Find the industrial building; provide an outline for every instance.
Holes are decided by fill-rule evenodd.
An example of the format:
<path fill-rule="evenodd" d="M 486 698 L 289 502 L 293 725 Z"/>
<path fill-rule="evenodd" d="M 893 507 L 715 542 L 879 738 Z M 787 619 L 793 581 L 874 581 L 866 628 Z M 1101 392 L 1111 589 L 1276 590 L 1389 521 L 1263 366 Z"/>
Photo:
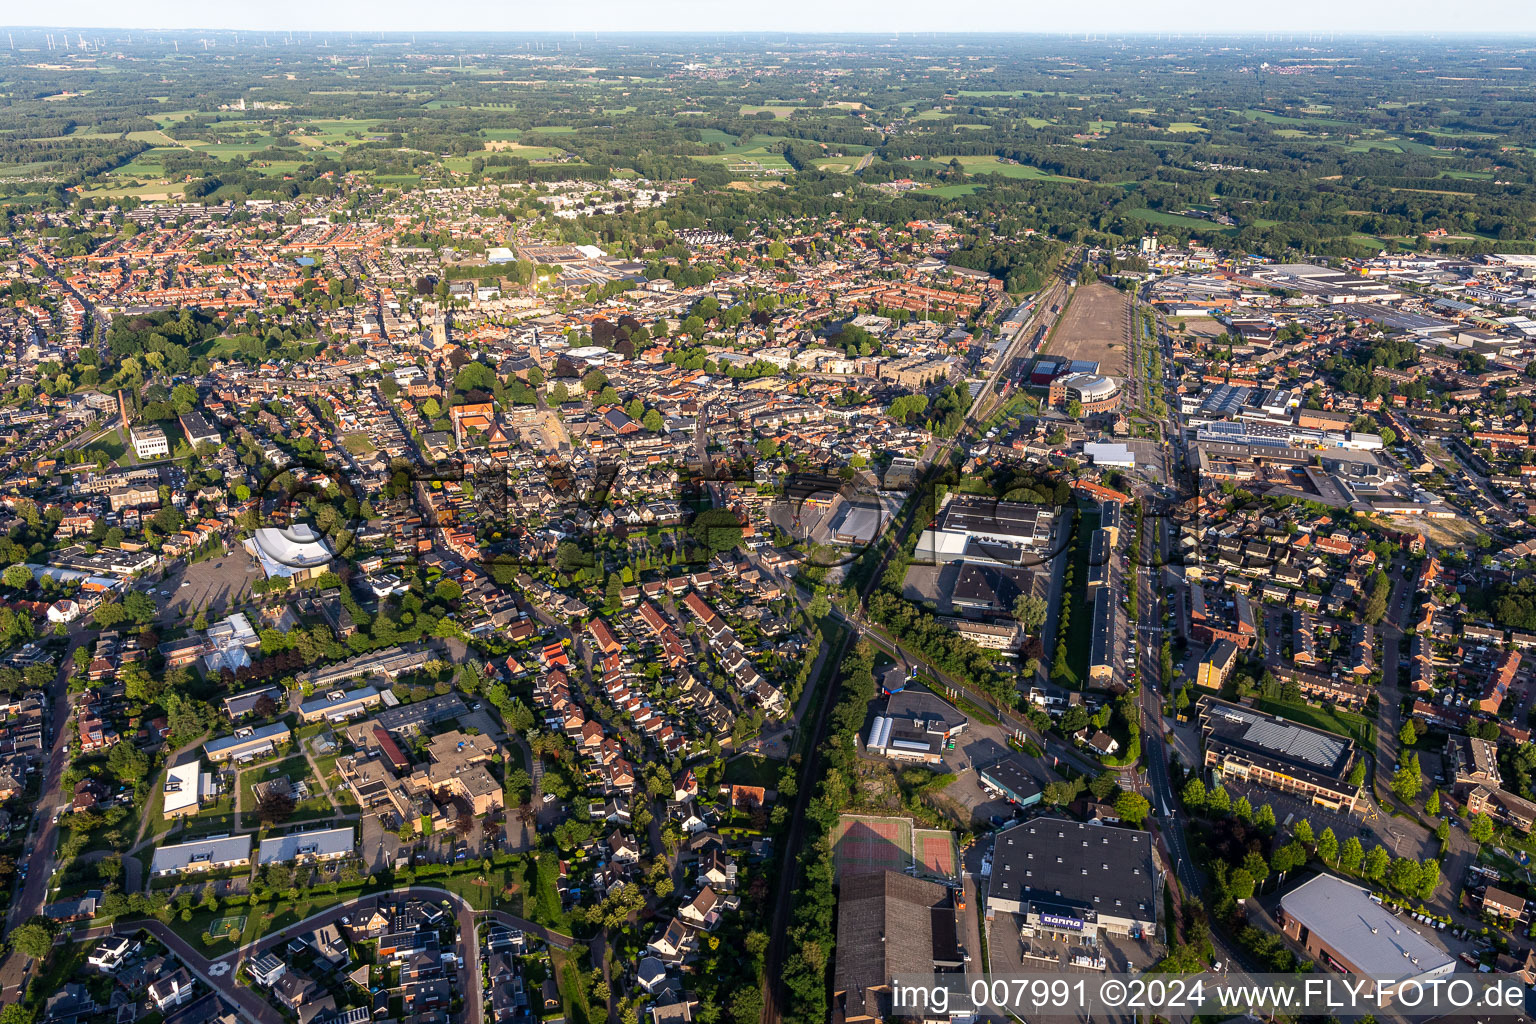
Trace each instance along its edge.
<path fill-rule="evenodd" d="M 939 564 L 958 562 L 1018 566 L 1028 560 L 1042 559 L 1050 555 L 1055 517 L 1054 509 L 1048 506 L 965 495 L 948 495 L 933 524 L 919 536 L 915 553 L 916 560 Z"/>
<path fill-rule="evenodd" d="M 1303 797 L 1320 806 L 1354 812 L 1359 798 L 1359 788 L 1345 782 L 1357 753 L 1354 742 L 1345 737 L 1299 724 L 1246 707 L 1207 696 L 1200 699 L 1198 716 L 1205 753 L 1205 764 L 1210 770 Z"/>
<path fill-rule="evenodd" d="M 1368 890 L 1328 874 L 1320 874 L 1282 896 L 1280 921 L 1287 935 L 1304 948 L 1309 955 L 1340 972 L 1364 977 L 1423 980 L 1451 974 L 1456 960 L 1446 950 L 1418 933 L 1408 922 L 1408 918 L 1394 914 L 1372 898 Z"/>
<path fill-rule="evenodd" d="M 1094 943 L 1101 932 L 1138 938 L 1155 934 L 1160 882 L 1149 832 L 1055 818 L 1036 818 L 996 833 L 987 898 L 987 914 L 1010 913 L 1025 918 L 1020 927 L 1024 934 Z"/>
<path fill-rule="evenodd" d="M 868 734 L 867 748 L 869 753 L 897 759 L 936 764 L 940 762 L 944 748 L 965 729 L 968 719 L 949 704 L 931 692 L 919 689 L 903 689 L 889 694 L 884 710 L 875 717 Z"/>
<path fill-rule="evenodd" d="M 1018 807 L 1025 808 L 1038 804 L 1043 796 L 1043 791 L 1037 779 L 1028 769 L 1022 758 L 1015 754 L 1010 754 L 999 761 L 978 771 L 978 779 L 983 788 L 1000 796 Z"/>
<path fill-rule="evenodd" d="M 954 970 L 964 966 L 958 943 L 954 909 L 948 887 L 893 871 L 850 875 L 841 881 L 837 913 L 838 923 L 830 1020 L 835 1024 L 870 1024 L 892 1018 L 891 980 L 898 975 L 930 975 L 939 970 Z"/>

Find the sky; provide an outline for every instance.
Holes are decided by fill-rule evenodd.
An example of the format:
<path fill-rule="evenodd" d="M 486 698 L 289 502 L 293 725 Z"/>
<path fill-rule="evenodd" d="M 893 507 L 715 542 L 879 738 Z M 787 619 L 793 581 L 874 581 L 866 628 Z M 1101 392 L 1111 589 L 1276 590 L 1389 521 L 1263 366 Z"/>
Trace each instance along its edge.
<path fill-rule="evenodd" d="M 1098 34 L 1274 32 L 1308 34 L 1496 33 L 1500 36 L 1536 34 L 1536 3 L 1531 0 L 1484 0 L 1471 11 L 1440 0 L 1287 0 L 1249 4 L 1238 0 L 1096 0 L 1071 4 L 1052 0 L 997 0 L 956 4 L 934 0 L 784 0 L 753 4 L 720 0 L 566 0 L 259 0 L 253 3 L 210 3 L 204 0 L 54 0 L 50 3 L 9 5 L 0 20 L 14 25 L 194 29 L 345 31 L 362 27 L 386 31 L 555 31 L 594 32 L 654 31 L 919 32 L 925 31 L 1094 33 Z"/>

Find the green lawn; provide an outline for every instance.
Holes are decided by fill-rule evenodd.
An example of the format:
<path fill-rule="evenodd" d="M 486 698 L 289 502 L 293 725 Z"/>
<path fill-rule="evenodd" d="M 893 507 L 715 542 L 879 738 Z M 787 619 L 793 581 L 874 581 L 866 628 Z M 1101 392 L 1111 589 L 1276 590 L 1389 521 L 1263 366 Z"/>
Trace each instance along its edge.
<path fill-rule="evenodd" d="M 753 786 L 759 786 L 770 789 L 776 788 L 779 773 L 783 766 L 783 762 L 762 757 L 743 755 L 727 762 L 723 779 L 726 784 Z"/>
<path fill-rule="evenodd" d="M 1069 182 L 1083 180 L 1067 176 L 1052 174 L 1032 165 L 1006 162 L 995 156 L 962 156 L 957 158 L 968 174 L 987 174 L 1019 179 Z"/>
<path fill-rule="evenodd" d="M 1366 748 L 1375 747 L 1375 725 L 1362 715 L 1340 709 L 1257 698 L 1255 703 L 1259 710 L 1305 725 L 1352 738 Z"/>
<path fill-rule="evenodd" d="M 984 186 L 974 183 L 964 183 L 939 186 L 925 189 L 915 190 L 910 194 L 917 195 L 932 196 L 940 198 L 956 198 L 972 194 L 980 190 Z"/>
<path fill-rule="evenodd" d="M 294 754 L 279 762 L 256 766 L 240 774 L 240 807 L 247 813 L 255 812 L 256 800 L 254 790 L 255 784 L 284 775 L 294 784 L 300 781 L 308 781 L 312 791 L 318 792 L 318 783 L 312 779 L 309 767 L 302 754 Z"/>
<path fill-rule="evenodd" d="M 1087 587 L 1090 565 L 1092 535 L 1100 526 L 1100 513 L 1095 509 L 1079 508 L 1073 555 L 1073 579 L 1070 593 L 1064 594 L 1063 599 L 1070 611 L 1066 637 L 1062 637 L 1058 628 L 1057 644 L 1067 643 L 1067 677 L 1060 681 L 1067 687 L 1087 685 L 1092 632 L 1093 606 L 1087 599 Z"/>
<path fill-rule="evenodd" d="M 1150 223 L 1165 226 L 1178 227 L 1210 233 L 1223 233 L 1232 234 L 1236 232 L 1236 228 L 1226 227 L 1211 221 L 1153 210 L 1146 208 L 1139 208 L 1130 211 L 1130 215 L 1140 218 Z"/>

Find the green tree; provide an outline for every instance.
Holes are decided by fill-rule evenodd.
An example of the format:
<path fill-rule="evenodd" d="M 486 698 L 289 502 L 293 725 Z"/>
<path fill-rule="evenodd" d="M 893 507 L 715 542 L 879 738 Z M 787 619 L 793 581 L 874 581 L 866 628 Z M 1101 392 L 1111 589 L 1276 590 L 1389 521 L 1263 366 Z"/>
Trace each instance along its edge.
<path fill-rule="evenodd" d="M 1353 787 L 1359 787 L 1365 782 L 1366 766 L 1363 754 L 1353 764 L 1347 776 L 1347 784 Z"/>
<path fill-rule="evenodd" d="M 1421 791 L 1423 781 L 1417 753 L 1409 754 L 1408 760 L 1395 771 L 1391 785 L 1392 790 L 1397 797 L 1406 803 L 1410 803 L 1415 800 Z"/>
<path fill-rule="evenodd" d="M 1431 857 L 1419 865 L 1419 882 L 1416 894 L 1420 899 L 1428 901 L 1433 899 L 1442 879 L 1441 864 Z"/>
<path fill-rule="evenodd" d="M 1325 863 L 1333 862 L 1339 853 L 1339 845 L 1336 836 L 1331 827 L 1326 827 L 1317 839 L 1317 854 Z"/>
<path fill-rule="evenodd" d="M 1419 863 L 1406 857 L 1400 857 L 1393 861 L 1388 875 L 1389 883 L 1393 889 L 1406 895 L 1415 895 L 1419 892 L 1422 875 Z"/>
<path fill-rule="evenodd" d="M 1492 839 L 1494 832 L 1493 822 L 1487 813 L 1480 812 L 1472 816 L 1467 828 L 1469 838 L 1480 845 Z"/>
<path fill-rule="evenodd" d="M 59 923 L 50 918 L 35 914 L 27 921 L 12 931 L 9 936 L 12 947 L 27 956 L 39 961 L 45 961 L 53 949 L 54 940 L 59 931 Z"/>
<path fill-rule="evenodd" d="M 1150 811 L 1150 804 L 1146 797 L 1139 793 L 1132 791 L 1125 791 L 1120 794 L 1115 803 L 1116 814 L 1122 820 L 1137 828 L 1141 826 Z"/>
<path fill-rule="evenodd" d="M 1313 829 L 1308 819 L 1303 818 L 1296 823 L 1292 831 L 1296 840 L 1309 847 L 1313 846 L 1315 841 Z"/>
<path fill-rule="evenodd" d="M 1425 802 L 1425 809 L 1426 813 L 1432 816 L 1436 816 L 1440 814 L 1441 806 L 1441 799 L 1438 789 L 1433 789 Z"/>
<path fill-rule="evenodd" d="M 1365 857 L 1362 866 L 1362 873 L 1369 881 L 1380 882 L 1384 880 L 1391 865 L 1391 858 L 1385 849 L 1375 845 Z"/>
<path fill-rule="evenodd" d="M 1186 809 L 1193 813 L 1198 813 L 1205 808 L 1207 801 L 1207 793 L 1205 783 L 1197 776 L 1189 779 L 1182 792 L 1182 798 Z"/>
<path fill-rule="evenodd" d="M 1338 866 L 1346 873 L 1355 873 L 1360 869 L 1364 856 L 1364 852 L 1358 837 L 1351 836 L 1344 843 L 1340 855 Z"/>
<path fill-rule="evenodd" d="M 1048 604 L 1045 599 L 1022 593 L 1016 600 L 1013 607 L 1013 614 L 1023 628 L 1030 633 L 1038 632 L 1045 622 L 1048 614 Z"/>
<path fill-rule="evenodd" d="M 1249 871 L 1244 868 L 1239 868 L 1229 874 L 1227 888 L 1234 900 L 1243 901 L 1253 897 L 1255 890 L 1255 881 Z"/>
<path fill-rule="evenodd" d="M 1207 800 L 1207 805 L 1214 814 L 1227 814 L 1231 808 L 1230 798 L 1226 791 L 1220 786 L 1215 786 L 1210 789 Z"/>
<path fill-rule="evenodd" d="M 27 590 L 35 580 L 32 573 L 24 564 L 14 564 L 7 567 L 0 576 L 0 580 L 8 587 L 18 590 Z"/>

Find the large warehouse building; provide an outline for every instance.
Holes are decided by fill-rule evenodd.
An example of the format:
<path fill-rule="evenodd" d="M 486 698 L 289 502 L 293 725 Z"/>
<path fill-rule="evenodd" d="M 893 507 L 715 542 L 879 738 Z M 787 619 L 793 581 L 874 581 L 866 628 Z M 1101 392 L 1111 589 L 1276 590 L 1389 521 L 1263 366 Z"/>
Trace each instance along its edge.
<path fill-rule="evenodd" d="M 916 560 L 939 564 L 961 562 L 977 564 L 1016 565 L 1043 559 L 1051 553 L 1055 513 L 1051 506 L 964 495 L 950 495 L 940 509 L 934 524 L 920 535 L 915 552 Z"/>
<path fill-rule="evenodd" d="M 1155 934 L 1159 888 L 1151 833 L 1055 818 L 1037 818 L 1001 831 L 995 837 L 987 902 L 988 915 L 1001 912 L 1019 915 L 1024 934 L 1063 939 L 1095 939 L 1100 932 L 1137 937 Z"/>
<path fill-rule="evenodd" d="M 1425 979 L 1452 973 L 1456 960 L 1444 949 L 1419 934 L 1406 921 L 1371 899 L 1367 890 L 1331 875 L 1321 874 L 1281 897 L 1281 908 L 1284 931 L 1311 955 L 1339 972 L 1374 978 Z"/>
<path fill-rule="evenodd" d="M 838 924 L 830 1020 L 835 1024 L 871 1024 L 892 1018 L 892 979 L 899 974 L 924 975 L 962 967 L 953 903 L 948 887 L 893 871 L 852 875 L 842 881 L 838 898 Z"/>
<path fill-rule="evenodd" d="M 1300 796 L 1322 807 L 1355 811 L 1359 797 L 1359 787 L 1349 785 L 1346 780 L 1356 755 L 1355 745 L 1349 738 L 1292 722 L 1246 707 L 1207 696 L 1199 702 L 1199 719 L 1205 750 L 1205 765 L 1212 770 Z"/>

